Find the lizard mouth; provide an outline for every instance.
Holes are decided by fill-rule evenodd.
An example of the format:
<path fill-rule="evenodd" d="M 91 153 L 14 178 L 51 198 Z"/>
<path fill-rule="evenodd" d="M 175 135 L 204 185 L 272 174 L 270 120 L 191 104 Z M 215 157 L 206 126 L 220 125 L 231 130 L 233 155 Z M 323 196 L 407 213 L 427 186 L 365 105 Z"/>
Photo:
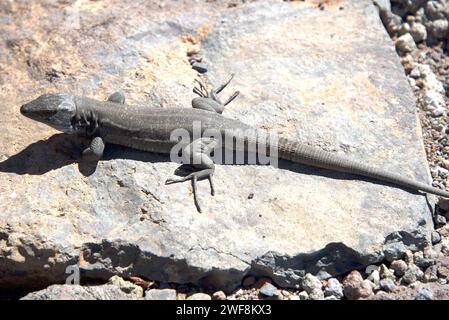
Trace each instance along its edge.
<path fill-rule="evenodd" d="M 34 116 L 39 117 L 50 117 L 56 114 L 57 111 L 55 110 L 51 110 L 47 109 L 43 110 L 35 110 L 31 104 L 25 104 L 21 106 L 20 111 L 22 115 L 30 117 L 34 115 Z"/>

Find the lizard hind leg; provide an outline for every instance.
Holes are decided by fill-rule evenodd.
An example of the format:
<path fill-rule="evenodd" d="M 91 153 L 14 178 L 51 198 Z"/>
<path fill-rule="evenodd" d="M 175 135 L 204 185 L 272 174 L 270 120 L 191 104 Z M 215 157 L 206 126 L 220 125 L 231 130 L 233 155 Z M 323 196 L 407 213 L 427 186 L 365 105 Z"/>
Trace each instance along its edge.
<path fill-rule="evenodd" d="M 102 157 L 104 150 L 105 147 L 104 142 L 101 137 L 95 137 L 91 142 L 89 147 L 87 148 L 83 151 L 83 160 L 90 161 L 98 161 Z"/>
<path fill-rule="evenodd" d="M 200 138 L 183 148 L 183 158 L 193 167 L 200 170 L 191 173 L 186 176 L 178 178 L 170 178 L 166 180 L 165 184 L 170 184 L 184 182 L 190 180 L 192 181 L 192 186 L 195 205 L 198 211 L 202 212 L 200 203 L 197 192 L 197 181 L 208 178 L 210 185 L 211 195 L 215 195 L 215 191 L 213 181 L 213 176 L 215 169 L 214 161 L 210 158 L 210 154 L 216 145 L 216 141 L 208 138 Z"/>

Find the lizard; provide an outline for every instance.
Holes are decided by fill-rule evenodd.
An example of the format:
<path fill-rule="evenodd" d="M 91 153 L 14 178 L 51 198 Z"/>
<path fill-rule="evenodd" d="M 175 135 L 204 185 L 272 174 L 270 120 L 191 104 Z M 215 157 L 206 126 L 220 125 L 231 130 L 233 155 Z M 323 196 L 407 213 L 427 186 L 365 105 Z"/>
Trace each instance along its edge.
<path fill-rule="evenodd" d="M 82 153 L 84 159 L 98 161 L 102 157 L 106 143 L 115 144 L 150 152 L 168 154 L 179 141 L 170 135 L 175 130 L 181 128 L 192 134 L 194 121 L 200 122 L 202 133 L 207 129 L 214 129 L 226 139 L 227 129 L 239 129 L 244 132 L 252 127 L 240 121 L 222 116 L 225 106 L 237 97 L 240 92 L 236 91 L 224 104 L 217 95 L 229 84 L 233 76 L 230 79 L 215 89 L 208 91 L 199 80 L 199 87 L 194 87 L 193 91 L 199 96 L 192 100 L 192 108 L 153 108 L 146 106 L 131 106 L 126 104 L 123 92 L 113 93 L 105 102 L 81 96 L 77 96 L 66 93 L 44 94 L 32 101 L 21 106 L 20 111 L 22 115 L 50 126 L 65 133 L 82 135 L 91 139 L 90 145 Z M 376 181 L 386 182 L 405 189 L 427 193 L 449 198 L 449 192 L 415 180 L 398 173 L 388 171 L 348 157 L 330 152 L 290 139 L 281 137 L 277 142 L 276 148 L 279 158 L 297 163 L 374 179 Z M 192 161 L 194 171 L 184 177 L 167 179 L 165 183 L 170 184 L 191 180 L 195 205 L 198 211 L 202 211 L 197 194 L 197 180 L 209 179 L 211 195 L 215 194 L 213 179 L 215 164 L 211 157 L 211 153 L 217 146 L 217 141 L 212 138 L 200 137 L 182 147 L 182 158 Z M 266 138 L 241 134 L 235 137 L 237 140 L 258 145 L 268 145 Z"/>

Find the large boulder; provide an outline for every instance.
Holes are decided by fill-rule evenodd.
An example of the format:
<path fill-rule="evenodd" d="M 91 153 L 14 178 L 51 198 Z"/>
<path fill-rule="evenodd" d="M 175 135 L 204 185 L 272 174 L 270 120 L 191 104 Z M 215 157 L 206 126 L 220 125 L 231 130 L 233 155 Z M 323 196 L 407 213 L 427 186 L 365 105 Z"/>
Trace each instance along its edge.
<path fill-rule="evenodd" d="M 319 8 L 315 2 L 258 1 L 233 5 L 227 2 L 154 1 L 134 2 L 127 1 L 55 2 L 42 0 L 5 2 L 0 3 L 0 52 L 0 122 L 0 288 L 5 290 L 40 288 L 55 283 L 63 283 L 79 271 L 82 281 L 109 279 L 112 275 L 141 277 L 166 282 L 188 283 L 227 290 L 234 288 L 246 274 L 270 276 L 279 286 L 296 287 L 306 272 L 314 274 L 322 270 L 333 276 L 380 261 L 386 252 L 397 257 L 407 248 L 421 247 L 429 238 L 431 229 L 429 205 L 423 195 L 371 180 L 281 161 L 278 168 L 267 166 L 217 166 L 215 175 L 216 195 L 211 198 L 207 181 L 198 183 L 204 213 L 199 213 L 194 206 L 190 184 L 163 185 L 178 166 L 166 157 L 108 145 L 105 156 L 95 168 L 80 162 L 81 151 L 88 141 L 55 132 L 52 128 L 21 117 L 19 106 L 45 92 L 65 91 L 102 100 L 118 89 L 124 90 L 129 104 L 146 104 L 150 108 L 180 107 L 190 109 L 194 80 L 199 77 L 188 60 L 202 58 L 209 71 L 203 78 L 210 85 L 218 85 L 233 72 L 237 75 L 224 95 L 240 89 L 241 95 L 225 109 L 225 115 L 337 154 L 342 154 L 428 183 L 429 177 L 413 96 L 392 44 L 370 0 L 327 2 Z"/>

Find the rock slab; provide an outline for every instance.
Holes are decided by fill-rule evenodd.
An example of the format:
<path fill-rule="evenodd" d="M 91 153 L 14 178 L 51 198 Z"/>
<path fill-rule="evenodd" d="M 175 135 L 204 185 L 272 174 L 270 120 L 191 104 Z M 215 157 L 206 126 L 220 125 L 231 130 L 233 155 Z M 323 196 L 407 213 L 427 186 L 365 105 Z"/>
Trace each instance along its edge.
<path fill-rule="evenodd" d="M 419 247 L 430 238 L 430 213 L 424 197 L 394 187 L 322 170 L 281 162 L 278 168 L 263 166 L 217 166 L 215 177 L 216 195 L 210 198 L 206 181 L 198 186 L 205 213 L 196 212 L 190 184 L 163 185 L 178 166 L 167 158 L 109 145 L 104 158 L 94 169 L 79 163 L 81 151 L 87 142 L 61 134 L 20 116 L 19 106 L 45 92 L 65 91 L 100 99 L 119 89 L 125 93 L 129 104 L 146 104 L 150 108 L 180 107 L 189 109 L 195 79 L 200 77 L 188 61 L 192 55 L 201 55 L 209 70 L 201 78 L 209 85 L 218 85 L 233 72 L 237 75 L 223 96 L 239 90 L 242 95 L 225 109 L 225 115 L 329 151 L 350 156 L 425 181 L 429 178 L 413 97 L 393 47 L 370 0 L 326 2 L 322 11 L 315 2 L 258 1 L 230 6 L 225 2 L 155 1 L 53 2 L 42 0 L 5 2 L 0 5 L 0 53 L 0 146 L 0 288 L 4 290 L 42 288 L 54 283 L 64 283 L 68 276 L 78 272 L 82 281 L 106 280 L 115 275 L 126 277 L 134 276 L 165 282 L 186 283 L 226 290 L 235 288 L 246 274 L 271 277 L 279 286 L 297 287 L 306 273 L 326 272 L 333 276 L 383 260 L 384 252 L 395 257 L 407 248 Z"/>

